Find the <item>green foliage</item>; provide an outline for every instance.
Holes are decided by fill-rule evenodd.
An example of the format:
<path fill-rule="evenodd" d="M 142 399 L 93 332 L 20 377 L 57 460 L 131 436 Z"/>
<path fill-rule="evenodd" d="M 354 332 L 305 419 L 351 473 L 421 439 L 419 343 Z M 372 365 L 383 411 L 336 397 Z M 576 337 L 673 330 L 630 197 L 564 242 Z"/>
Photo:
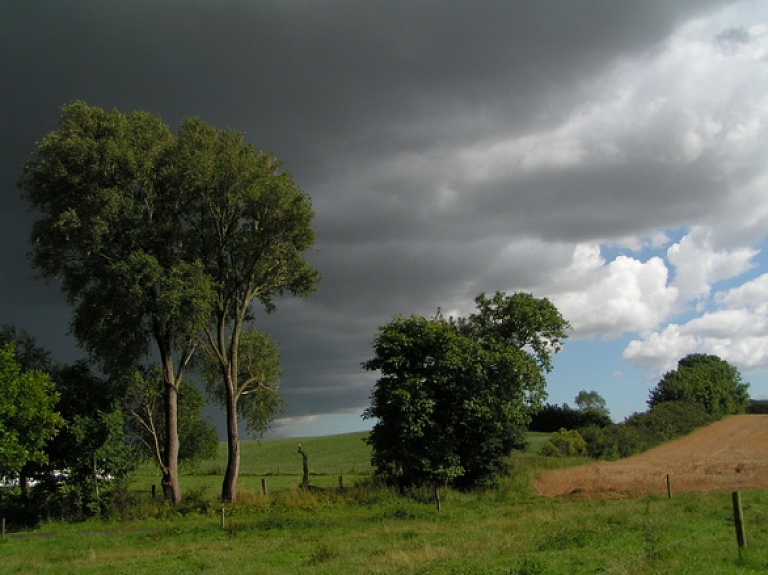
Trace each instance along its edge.
<path fill-rule="evenodd" d="M 373 451 L 372 461 L 379 475 L 403 486 L 431 483 L 466 488 L 484 484 L 507 469 L 505 458 L 514 449 L 524 446 L 524 431 L 531 410 L 539 406 L 544 394 L 545 381 L 542 371 L 549 366 L 551 353 L 559 349 L 567 324 L 548 301 L 534 299 L 526 294 L 505 295 L 497 293 L 491 301 L 483 295 L 477 297 L 480 313 L 458 321 L 423 317 L 397 318 L 381 328 L 374 342 L 374 358 L 362 364 L 366 370 L 380 370 L 381 376 L 374 388 L 371 405 L 363 416 L 378 419 L 369 438 Z"/>
<path fill-rule="evenodd" d="M 121 387 L 93 375 L 88 365 L 81 361 L 71 365 L 58 365 L 51 361 L 49 352 L 37 346 L 34 338 L 22 330 L 7 326 L 0 333 L 0 338 L 16 346 L 16 355 L 23 373 L 35 369 L 43 369 L 50 375 L 58 400 L 56 408 L 62 418 L 62 425 L 55 436 L 45 446 L 45 460 L 29 461 L 20 472 L 23 484 L 31 480 L 35 486 L 31 490 L 22 489 L 25 495 L 14 504 L 7 505 L 3 511 L 11 517 L 60 517 L 72 519 L 107 513 L 112 493 L 122 486 L 127 475 L 134 467 L 135 460 L 133 451 L 126 443 L 122 413 L 116 406 Z"/>
<path fill-rule="evenodd" d="M 126 393 L 123 404 L 127 417 L 127 427 L 130 439 L 139 450 L 139 456 L 144 459 L 154 459 L 161 468 L 165 458 L 165 413 L 163 399 L 163 379 L 158 365 L 145 369 L 135 370 L 126 388 Z M 205 404 L 205 396 L 191 383 L 183 379 L 179 387 L 178 400 L 178 429 L 180 445 L 179 460 L 181 464 L 192 467 L 201 461 L 214 458 L 218 448 L 218 436 L 214 426 L 202 416 L 202 410 Z"/>
<path fill-rule="evenodd" d="M 699 428 L 712 423 L 715 419 L 702 404 L 683 401 L 666 401 L 656 405 L 645 413 L 635 414 L 626 419 L 625 424 L 645 431 L 650 440 L 654 445 L 686 435 Z"/>
<path fill-rule="evenodd" d="M 548 442 L 539 449 L 539 454 L 550 457 L 575 457 L 587 455 L 587 444 L 578 431 L 574 430 L 561 429 L 561 430 L 552 434 Z"/>
<path fill-rule="evenodd" d="M 20 184 L 31 204 L 43 217 L 34 223 L 32 261 L 46 278 L 59 280 L 74 309 L 73 332 L 81 344 L 112 374 L 133 366 L 148 353 L 151 340 L 162 339 L 167 346 L 162 353 L 184 346 L 189 335 L 201 326 L 201 320 L 208 315 L 210 299 L 200 267 L 184 259 L 185 232 L 177 220 L 183 202 L 179 193 L 157 187 L 159 158 L 172 143 L 174 137 L 158 117 L 140 111 L 124 114 L 76 102 L 63 107 L 59 127 L 45 136 L 36 147 L 34 159 L 25 164 Z"/>
<path fill-rule="evenodd" d="M 759 400 L 751 399 L 747 407 L 746 413 L 753 414 L 768 414 L 768 400 Z"/>
<path fill-rule="evenodd" d="M 273 300 L 287 292 L 297 295 L 309 295 L 315 288 L 320 276 L 303 257 L 303 253 L 312 247 L 316 238 L 311 223 L 314 216 L 309 196 L 296 186 L 290 173 L 282 169 L 279 160 L 269 153 L 258 151 L 245 142 L 244 135 L 233 130 L 218 130 L 197 118 L 188 118 L 183 122 L 174 146 L 166 155 L 161 186 L 173 190 L 183 190 L 185 205 L 182 216 L 194 230 L 194 258 L 204 264 L 207 274 L 216 281 L 217 304 L 216 313 L 217 319 L 235 323 L 239 315 L 247 316 L 249 304 L 256 298 L 270 311 L 274 309 Z"/>
<path fill-rule="evenodd" d="M 23 373 L 32 370 L 40 371 L 51 374 L 56 366 L 52 359 L 49 351 L 37 345 L 37 341 L 33 336 L 22 329 L 18 329 L 12 325 L 4 325 L 0 327 L 0 347 L 12 342 L 15 346 L 16 360 L 20 366 Z"/>
<path fill-rule="evenodd" d="M 580 412 L 590 413 L 607 418 L 609 417 L 609 411 L 607 407 L 605 399 L 596 391 L 592 391 L 588 392 L 582 389 L 577 395 L 575 399 L 575 404 Z"/>
<path fill-rule="evenodd" d="M 467 321 L 459 320 L 461 328 L 478 341 L 486 345 L 501 345 L 530 350 L 542 371 L 549 372 L 552 368 L 551 362 L 553 354 L 561 350 L 564 341 L 567 337 L 568 322 L 564 320 L 557 308 L 547 298 L 535 298 L 532 294 L 520 292 L 509 295 L 498 291 L 490 298 L 481 293 L 474 299 L 479 312 L 471 315 Z"/>
<path fill-rule="evenodd" d="M 691 354 L 680 360 L 677 369 L 666 373 L 651 393 L 648 403 L 651 409 L 667 401 L 681 401 L 701 405 L 712 418 L 718 419 L 730 414 L 744 413 L 749 402 L 748 384 L 744 384 L 737 368 L 716 356 L 701 354 Z"/>
<path fill-rule="evenodd" d="M 27 463 L 46 463 L 48 455 L 45 449 L 65 422 L 55 408 L 60 396 L 56 393 L 55 385 L 48 374 L 34 370 L 24 372 L 16 358 L 16 346 L 11 342 L 0 347 L 0 477 L 14 476 L 20 472 Z"/>
<path fill-rule="evenodd" d="M 622 424 L 603 427 L 591 426 L 580 431 L 587 444 L 587 451 L 591 457 L 611 460 L 640 453 L 661 443 L 678 438 L 721 418 L 725 415 L 744 412 L 750 403 L 748 392 L 749 385 L 741 383 L 741 376 L 736 368 L 714 355 L 692 354 L 678 361 L 678 370 L 668 372 L 651 392 L 648 412 L 636 413 L 626 419 Z"/>
<path fill-rule="evenodd" d="M 238 356 L 239 367 L 235 390 L 238 414 L 242 418 L 250 432 L 257 437 L 263 435 L 282 407 L 284 402 L 279 392 L 279 376 L 281 372 L 279 346 L 268 335 L 254 329 L 245 329 L 240 336 Z M 209 394 L 213 398 L 224 408 L 227 403 L 227 391 L 223 381 L 221 365 L 217 355 L 211 346 L 206 346 L 200 356 L 201 372 Z"/>
<path fill-rule="evenodd" d="M 659 404 L 646 412 L 633 414 L 620 424 L 602 427 L 592 426 L 579 431 L 587 444 L 587 452 L 589 456 L 598 459 L 612 460 L 641 453 L 662 443 L 676 439 L 713 422 L 712 416 L 706 412 L 702 405 L 680 401 L 670 401 Z"/>
<path fill-rule="evenodd" d="M 121 387 L 112 381 L 106 381 L 92 374 L 86 362 L 78 362 L 72 365 L 58 367 L 53 374 L 60 397 L 59 408 L 67 423 L 59 434 L 49 445 L 49 461 L 46 467 L 36 469 L 34 474 L 44 487 L 46 479 L 51 478 L 56 470 L 66 470 L 65 474 L 54 484 L 48 486 L 47 500 L 45 506 L 47 514 L 71 518 L 108 514 L 109 503 L 112 493 L 123 486 L 129 472 L 135 468 L 135 453 L 126 440 L 124 416 L 119 406 Z"/>
<path fill-rule="evenodd" d="M 621 424 L 612 424 L 604 427 L 592 426 L 580 430 L 580 434 L 587 444 L 587 455 L 596 459 L 614 460 L 638 454 L 652 446 L 638 427 Z"/>
<path fill-rule="evenodd" d="M 545 404 L 542 408 L 533 414 L 528 429 L 537 432 L 555 432 L 562 428 L 577 430 L 590 426 L 605 427 L 613 423 L 609 416 L 597 410 L 583 410 L 571 408 L 566 403 L 561 406 L 549 404 Z"/>

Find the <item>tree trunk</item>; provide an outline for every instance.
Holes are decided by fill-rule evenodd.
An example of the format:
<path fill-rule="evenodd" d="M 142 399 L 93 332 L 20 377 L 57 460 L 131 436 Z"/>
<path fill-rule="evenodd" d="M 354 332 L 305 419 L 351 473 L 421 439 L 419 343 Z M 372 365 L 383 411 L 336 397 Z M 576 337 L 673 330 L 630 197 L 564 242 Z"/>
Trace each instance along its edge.
<path fill-rule="evenodd" d="M 237 481 L 239 473 L 240 459 L 240 451 L 238 421 L 237 406 L 237 401 L 235 396 L 234 385 L 228 373 L 226 382 L 227 386 L 227 403 L 226 407 L 227 417 L 227 431 L 228 453 L 227 467 L 222 487 L 222 501 L 234 503 L 236 499 L 237 485 Z"/>
<path fill-rule="evenodd" d="M 165 498 L 174 503 L 179 503 L 182 496 L 178 473 L 179 439 L 178 432 L 178 390 L 173 382 L 174 376 L 169 380 L 166 372 L 165 391 L 165 421 L 166 431 L 165 458 L 162 485 Z"/>

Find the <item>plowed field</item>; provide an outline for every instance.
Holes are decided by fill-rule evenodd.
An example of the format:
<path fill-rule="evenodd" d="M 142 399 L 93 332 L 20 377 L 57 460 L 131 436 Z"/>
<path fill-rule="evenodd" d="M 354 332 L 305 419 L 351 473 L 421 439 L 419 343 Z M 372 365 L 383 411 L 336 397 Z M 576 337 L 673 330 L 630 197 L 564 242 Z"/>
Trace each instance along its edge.
<path fill-rule="evenodd" d="M 667 494 L 668 477 L 672 493 L 742 490 L 768 488 L 768 415 L 733 416 L 697 431 L 688 436 L 653 449 L 637 456 L 613 462 L 597 462 L 574 468 L 546 472 L 532 486 L 542 496 L 573 496 L 615 498 L 654 493 Z"/>

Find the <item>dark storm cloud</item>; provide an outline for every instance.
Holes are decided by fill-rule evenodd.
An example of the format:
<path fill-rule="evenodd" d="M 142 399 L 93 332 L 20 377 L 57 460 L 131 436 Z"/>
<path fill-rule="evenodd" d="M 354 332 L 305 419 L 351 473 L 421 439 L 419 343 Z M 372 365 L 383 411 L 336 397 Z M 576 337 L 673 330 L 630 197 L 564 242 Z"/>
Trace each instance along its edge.
<path fill-rule="evenodd" d="M 555 101 L 565 108 L 577 98 L 580 80 L 622 54 L 648 48 L 668 34 L 683 13 L 704 8 L 709 3 L 660 1 L 629 3 L 581 2 L 320 2 L 36 2 L 6 5 L 3 9 L 3 75 L 6 103 L 13 112 L 12 133 L 29 131 L 29 117 L 39 129 L 49 127 L 59 105 L 76 97 L 104 107 L 147 108 L 175 124 L 183 115 L 201 115 L 217 125 L 230 124 L 247 132 L 256 144 L 311 163 L 301 171 L 314 167 L 335 170 L 359 154 L 364 158 L 405 146 L 412 150 L 430 144 L 435 137 L 470 138 L 498 127 L 525 127 L 556 119 L 558 112 L 542 104 Z M 488 119 L 473 124 L 466 133 L 456 133 L 457 121 L 474 108 Z"/>
<path fill-rule="evenodd" d="M 533 136 L 561 124 L 588 100 L 603 96 L 592 80 L 628 58 L 650 58 L 681 21 L 728 2 L 680 0 L 625 2 L 556 0 L 535 2 L 485 1 L 231 1 L 52 1 L 4 3 L 0 10 L 0 131 L 0 196 L 4 212 L 2 302 L 10 302 L 0 321 L 12 321 L 72 355 L 72 344 L 63 341 L 67 311 L 54 288 L 37 284 L 23 255 L 32 219 L 14 184 L 34 142 L 56 125 L 59 106 L 74 99 L 109 108 L 150 110 L 174 127 L 187 115 L 198 115 L 214 125 L 242 130 L 256 147 L 274 151 L 313 199 L 319 250 L 309 256 L 325 276 L 319 292 L 306 301 L 281 301 L 277 313 L 259 320 L 282 344 L 285 365 L 284 386 L 289 415 L 330 412 L 365 405 L 371 378 L 358 367 L 368 357 L 375 328 L 395 314 L 425 313 L 470 305 L 474 294 L 507 286 L 529 289 L 542 283 L 548 266 L 567 266 L 572 241 L 615 237 L 671 224 L 706 212 L 717 178 L 705 164 L 680 169 L 656 163 L 572 168 L 532 173 L 499 171 L 479 178 L 468 150 L 482 151 L 511 137 Z M 720 43 L 743 42 L 736 32 L 723 32 Z M 671 189 L 695 190 L 696 206 L 692 194 L 669 195 Z M 652 134 L 640 146 L 654 148 Z"/>

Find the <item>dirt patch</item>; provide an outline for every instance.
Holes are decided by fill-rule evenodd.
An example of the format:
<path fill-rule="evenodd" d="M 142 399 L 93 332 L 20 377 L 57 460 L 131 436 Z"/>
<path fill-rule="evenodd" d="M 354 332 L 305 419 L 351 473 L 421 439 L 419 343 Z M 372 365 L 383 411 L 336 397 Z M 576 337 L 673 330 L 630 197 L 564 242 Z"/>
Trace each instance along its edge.
<path fill-rule="evenodd" d="M 681 439 L 655 448 L 637 456 L 614 462 L 597 462 L 574 468 L 547 472 L 532 484 L 538 494 L 551 497 L 564 496 L 589 497 L 626 497 L 653 493 L 667 494 L 667 476 L 673 493 L 768 489 L 768 415 L 743 415 L 730 417 L 693 433 Z"/>

